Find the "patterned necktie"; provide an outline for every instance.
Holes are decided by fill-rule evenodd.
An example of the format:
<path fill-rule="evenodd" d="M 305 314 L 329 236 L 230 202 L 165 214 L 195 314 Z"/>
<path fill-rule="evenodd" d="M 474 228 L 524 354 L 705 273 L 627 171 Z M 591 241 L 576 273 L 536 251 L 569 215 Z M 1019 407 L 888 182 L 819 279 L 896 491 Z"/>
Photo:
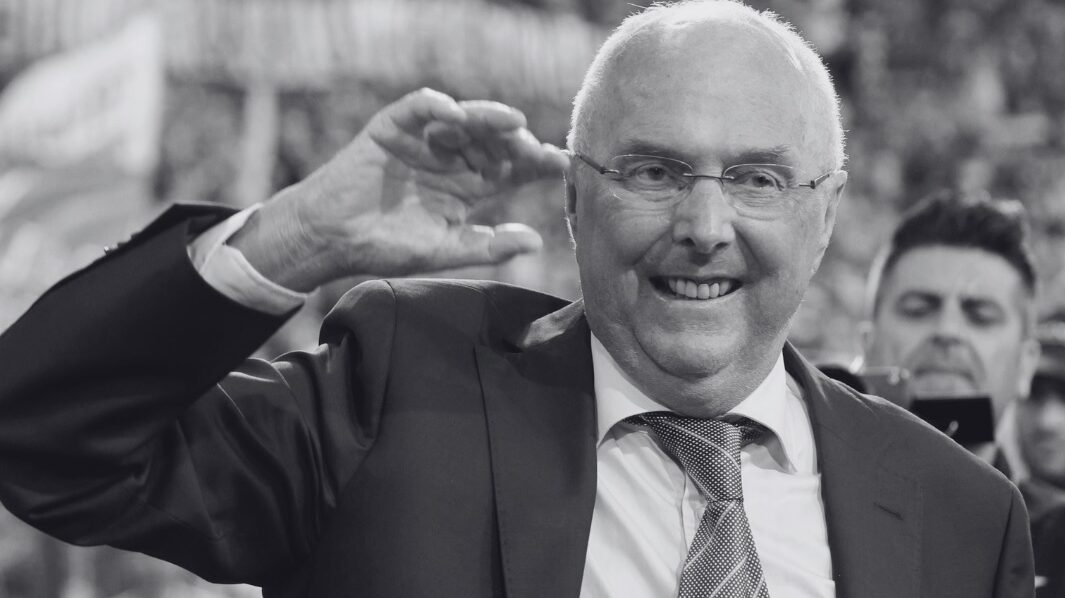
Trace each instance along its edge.
<path fill-rule="evenodd" d="M 647 427 L 656 434 L 660 446 L 679 462 L 707 501 L 707 506 L 686 558 L 680 581 L 679 598 L 770 598 L 744 507 L 740 468 L 740 448 L 768 431 L 761 424 L 745 418 L 735 424 L 717 420 L 686 417 L 667 412 L 651 412 L 626 419 L 630 423 Z"/>

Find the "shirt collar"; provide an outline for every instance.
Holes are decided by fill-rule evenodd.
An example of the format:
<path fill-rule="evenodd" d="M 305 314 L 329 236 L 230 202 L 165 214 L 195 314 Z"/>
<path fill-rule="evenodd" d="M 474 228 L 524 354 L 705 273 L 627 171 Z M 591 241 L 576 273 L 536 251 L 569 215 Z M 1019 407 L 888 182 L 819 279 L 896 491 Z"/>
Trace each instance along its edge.
<path fill-rule="evenodd" d="M 726 419 L 731 415 L 746 417 L 756 421 L 767 427 L 779 441 L 787 469 L 791 471 L 812 472 L 816 467 L 813 451 L 813 438 L 808 416 L 796 384 L 791 384 L 781 354 L 768 375 L 752 393 L 728 412 Z M 602 443 L 604 438 L 614 425 L 628 417 L 650 411 L 671 411 L 666 407 L 644 394 L 628 377 L 593 333 L 591 343 L 597 413 L 598 443 Z"/>

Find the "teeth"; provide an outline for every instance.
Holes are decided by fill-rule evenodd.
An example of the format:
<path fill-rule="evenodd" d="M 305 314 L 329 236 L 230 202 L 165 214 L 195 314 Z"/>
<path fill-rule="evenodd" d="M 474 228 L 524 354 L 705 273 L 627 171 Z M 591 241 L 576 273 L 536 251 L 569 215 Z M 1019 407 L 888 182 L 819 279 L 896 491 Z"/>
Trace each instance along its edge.
<path fill-rule="evenodd" d="M 674 277 L 670 277 L 665 280 L 670 288 L 676 295 L 691 299 L 713 299 L 727 294 L 732 290 L 733 286 L 730 281 L 715 282 L 711 284 L 703 283 L 697 283 L 692 280 Z"/>

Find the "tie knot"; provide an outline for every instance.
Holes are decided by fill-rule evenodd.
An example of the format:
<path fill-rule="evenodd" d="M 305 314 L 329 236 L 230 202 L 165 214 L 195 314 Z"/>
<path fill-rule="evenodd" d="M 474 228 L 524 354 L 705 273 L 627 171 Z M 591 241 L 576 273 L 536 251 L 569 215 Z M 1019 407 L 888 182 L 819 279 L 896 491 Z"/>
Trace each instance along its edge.
<path fill-rule="evenodd" d="M 742 479 L 740 473 L 740 451 L 742 447 L 758 438 L 767 431 L 765 427 L 750 419 L 742 418 L 734 423 L 721 420 L 687 417 L 668 412 L 650 412 L 628 418 L 627 422 L 649 428 L 657 437 L 659 445 L 676 460 L 696 483 L 700 491 L 708 501 L 733 500 L 742 499 Z"/>

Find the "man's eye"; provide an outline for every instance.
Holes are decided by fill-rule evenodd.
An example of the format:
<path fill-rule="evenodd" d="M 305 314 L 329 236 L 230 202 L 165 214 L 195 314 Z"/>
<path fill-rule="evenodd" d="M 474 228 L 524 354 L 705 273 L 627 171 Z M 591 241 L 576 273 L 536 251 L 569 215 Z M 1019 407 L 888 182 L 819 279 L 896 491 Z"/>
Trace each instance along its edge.
<path fill-rule="evenodd" d="M 905 297 L 897 303 L 896 308 L 897 313 L 903 316 L 911 318 L 918 318 L 926 316 L 934 312 L 937 306 L 935 302 L 924 298 L 916 297 Z"/>
<path fill-rule="evenodd" d="M 1004 312 L 997 306 L 992 304 L 980 303 L 965 306 L 965 311 L 969 320 L 976 325 L 983 326 L 988 326 L 996 324 L 1004 320 Z"/>
<path fill-rule="evenodd" d="M 775 187 L 779 187 L 775 179 L 764 173 L 755 173 L 748 176 L 745 184 L 756 187 L 762 188 Z"/>
<path fill-rule="evenodd" d="M 630 176 L 642 179 L 648 181 L 660 181 L 670 178 L 670 173 L 666 168 L 660 165 L 653 164 L 649 164 L 638 167 Z"/>
<path fill-rule="evenodd" d="M 743 168 L 733 170 L 728 173 L 731 182 L 735 185 L 755 190 L 781 190 L 786 187 L 785 183 L 777 174 L 767 170 L 757 169 L 748 169 Z"/>
<path fill-rule="evenodd" d="M 655 191 L 679 189 L 685 185 L 684 177 L 674 168 L 661 162 L 651 161 L 645 161 L 632 164 L 620 171 L 627 186 L 635 190 Z"/>

